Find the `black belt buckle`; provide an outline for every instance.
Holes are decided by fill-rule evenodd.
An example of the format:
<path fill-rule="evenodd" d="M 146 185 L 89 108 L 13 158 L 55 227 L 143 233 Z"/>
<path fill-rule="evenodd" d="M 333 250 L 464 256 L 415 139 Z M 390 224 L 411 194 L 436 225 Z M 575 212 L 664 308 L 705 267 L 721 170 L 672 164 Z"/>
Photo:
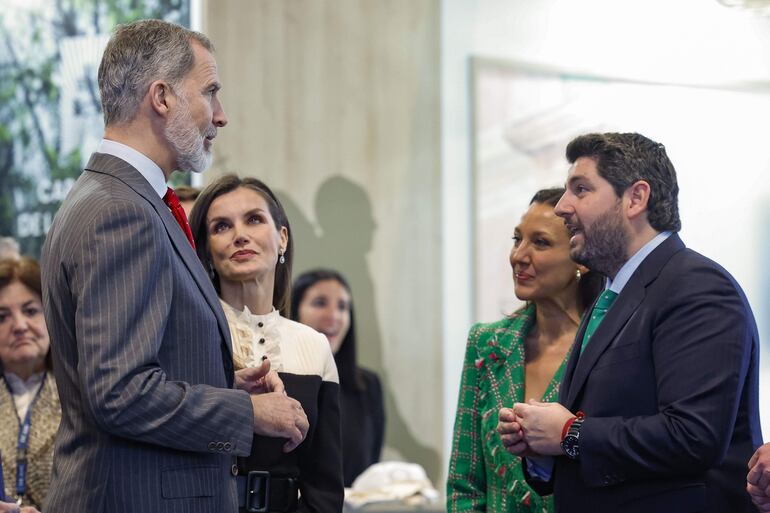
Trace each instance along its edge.
<path fill-rule="evenodd" d="M 247 476 L 246 499 L 246 511 L 250 513 L 268 513 L 270 505 L 270 472 L 266 471 L 250 471 Z"/>

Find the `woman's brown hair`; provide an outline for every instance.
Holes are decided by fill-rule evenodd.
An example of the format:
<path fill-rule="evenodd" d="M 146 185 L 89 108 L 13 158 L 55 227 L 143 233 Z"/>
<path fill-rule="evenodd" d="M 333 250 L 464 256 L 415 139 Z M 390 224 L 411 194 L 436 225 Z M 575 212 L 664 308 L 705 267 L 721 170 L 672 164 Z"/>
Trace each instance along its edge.
<path fill-rule="evenodd" d="M 0 259 L 0 290 L 17 281 L 25 286 L 39 296 L 42 304 L 41 270 L 38 263 L 35 259 L 26 256 L 22 256 L 18 258 L 8 258 Z M 50 347 L 45 359 L 45 365 L 47 370 L 52 370 L 52 361 Z"/>

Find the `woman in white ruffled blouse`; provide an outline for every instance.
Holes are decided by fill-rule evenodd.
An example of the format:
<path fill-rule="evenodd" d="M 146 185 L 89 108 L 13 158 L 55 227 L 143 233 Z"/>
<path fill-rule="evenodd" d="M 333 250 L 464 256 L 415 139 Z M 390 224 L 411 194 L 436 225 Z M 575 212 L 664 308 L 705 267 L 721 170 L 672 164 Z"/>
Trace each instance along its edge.
<path fill-rule="evenodd" d="M 191 225 L 199 257 L 218 291 L 231 332 L 235 370 L 258 366 L 267 358 L 283 380 L 287 394 L 300 402 L 310 424 L 306 438 L 296 451 L 283 453 L 284 440 L 255 435 L 250 456 L 238 461 L 239 494 L 252 501 L 250 505 L 256 509 L 262 507 L 271 512 L 341 512 L 343 500 L 339 410 L 339 380 L 333 357 L 326 338 L 311 328 L 289 319 L 290 294 L 293 247 L 290 226 L 283 207 L 269 188 L 260 180 L 227 175 L 211 183 L 199 196 L 191 213 Z"/>

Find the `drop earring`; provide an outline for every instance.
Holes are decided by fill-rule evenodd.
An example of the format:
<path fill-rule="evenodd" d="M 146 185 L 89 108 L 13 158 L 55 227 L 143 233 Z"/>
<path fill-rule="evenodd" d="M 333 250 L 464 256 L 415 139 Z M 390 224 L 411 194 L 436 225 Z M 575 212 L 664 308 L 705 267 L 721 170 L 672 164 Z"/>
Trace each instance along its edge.
<path fill-rule="evenodd" d="M 284 251 L 282 248 L 279 253 L 279 264 L 284 264 L 285 262 Z"/>
<path fill-rule="evenodd" d="M 576 281 L 578 281 L 579 282 L 582 276 L 580 270 L 581 269 L 576 269 L 575 275 L 576 277 Z"/>

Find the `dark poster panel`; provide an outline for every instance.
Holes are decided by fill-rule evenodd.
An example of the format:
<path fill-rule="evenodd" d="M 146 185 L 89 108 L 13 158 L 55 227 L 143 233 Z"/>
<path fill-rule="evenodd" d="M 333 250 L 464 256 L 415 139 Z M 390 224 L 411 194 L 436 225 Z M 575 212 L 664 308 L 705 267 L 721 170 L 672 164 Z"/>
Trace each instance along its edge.
<path fill-rule="evenodd" d="M 55 212 L 101 139 L 103 126 L 97 81 L 97 71 L 102 52 L 111 31 L 116 25 L 146 18 L 157 18 L 190 26 L 190 0 L 0 0 L 0 236 L 12 236 L 20 243 L 22 253 L 37 257 Z"/>

